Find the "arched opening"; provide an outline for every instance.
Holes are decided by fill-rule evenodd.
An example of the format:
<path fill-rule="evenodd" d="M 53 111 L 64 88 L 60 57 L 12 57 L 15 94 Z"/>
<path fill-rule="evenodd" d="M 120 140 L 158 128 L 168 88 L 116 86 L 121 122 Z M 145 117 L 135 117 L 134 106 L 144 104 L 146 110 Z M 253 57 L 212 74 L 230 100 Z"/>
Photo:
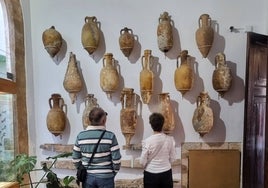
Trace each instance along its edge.
<path fill-rule="evenodd" d="M 23 18 L 20 0 L 0 0 L 2 16 L 0 20 L 4 23 L 0 23 L 1 27 L 4 26 L 0 33 L 2 42 L 6 43 L 4 45 L 0 44 L 0 58 L 3 62 L 0 62 L 0 103 L 4 104 L 0 110 L 0 122 L 3 121 L 0 125 L 0 130 L 5 128 L 6 132 L 2 132 L 0 134 L 0 139 L 2 134 L 4 145 L 13 145 L 14 151 L 14 155 L 20 153 L 28 153 L 28 136 L 27 119 L 26 96 L 26 87 L 25 64 L 24 41 L 24 37 Z M 4 115 L 7 111 L 9 112 L 5 119 Z M 10 129 L 6 128 L 11 126 L 13 127 Z M 11 149 L 7 147 L 8 148 L 0 148 L 1 149 Z M 11 136 L 11 131 L 14 135 Z"/>

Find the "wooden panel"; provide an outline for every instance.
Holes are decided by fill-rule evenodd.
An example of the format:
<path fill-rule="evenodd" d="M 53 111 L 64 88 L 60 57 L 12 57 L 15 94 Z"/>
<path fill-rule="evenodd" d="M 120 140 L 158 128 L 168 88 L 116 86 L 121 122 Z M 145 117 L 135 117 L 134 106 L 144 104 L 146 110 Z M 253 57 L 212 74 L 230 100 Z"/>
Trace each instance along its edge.
<path fill-rule="evenodd" d="M 253 62 L 253 70 L 255 70 L 252 74 L 254 75 L 251 75 L 255 77 L 253 81 L 254 81 L 254 86 L 257 87 L 259 86 L 266 87 L 267 73 L 267 48 L 263 47 L 254 47 L 250 49 L 250 51 L 251 55 L 250 55 L 253 59 L 252 64 Z"/>
<path fill-rule="evenodd" d="M 240 188 L 240 151 L 236 150 L 190 150 L 189 153 L 189 188 Z"/>

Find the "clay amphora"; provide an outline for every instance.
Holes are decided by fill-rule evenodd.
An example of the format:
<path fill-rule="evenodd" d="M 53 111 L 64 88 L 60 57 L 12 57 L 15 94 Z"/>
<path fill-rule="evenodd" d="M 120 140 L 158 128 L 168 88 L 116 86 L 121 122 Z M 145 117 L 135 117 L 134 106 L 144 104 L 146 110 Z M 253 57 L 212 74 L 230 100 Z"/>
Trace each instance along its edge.
<path fill-rule="evenodd" d="M 63 41 L 61 34 L 56 30 L 54 26 L 51 26 L 51 27 L 43 32 L 42 37 L 43 44 L 46 50 L 49 54 L 52 58 L 53 57 L 60 51 L 62 44 L 62 39 Z"/>
<path fill-rule="evenodd" d="M 95 107 L 99 107 L 98 102 L 97 104 L 97 100 L 98 99 L 94 98 L 94 94 L 88 94 L 85 100 L 85 108 L 83 112 L 82 119 L 83 124 L 83 128 L 86 129 L 88 125 L 92 124 L 91 123 L 89 119 L 89 114 L 91 110 Z"/>
<path fill-rule="evenodd" d="M 198 24 L 199 22 L 199 27 L 197 30 L 195 34 L 196 38 L 196 42 L 199 50 L 204 58 L 206 58 L 212 46 L 214 38 L 214 31 L 211 26 L 211 19 L 209 15 L 207 14 L 202 14 L 199 19 Z"/>
<path fill-rule="evenodd" d="M 158 93 L 159 107 L 158 105 L 159 110 L 159 114 L 160 113 L 164 116 L 165 120 L 163 128 L 163 132 L 167 134 L 172 133 L 175 127 L 174 116 L 173 111 L 171 106 L 169 93 L 160 93 L 159 95 Z"/>
<path fill-rule="evenodd" d="M 65 106 L 64 101 L 60 94 L 59 94 L 56 93 L 52 94 L 48 101 L 50 108 L 49 112 L 48 112 L 46 120 L 48 129 L 53 135 L 57 136 L 63 133 L 64 129 L 65 129 L 66 117 L 63 106 L 64 107 Z"/>
<path fill-rule="evenodd" d="M 132 30 L 126 27 L 123 29 L 121 29 L 120 34 L 119 41 L 120 49 L 123 53 L 126 56 L 124 57 L 129 57 L 133 49 L 134 45 L 134 36 Z"/>
<path fill-rule="evenodd" d="M 123 88 L 123 91 L 122 89 L 120 99 L 122 106 L 122 108 L 120 112 L 120 123 L 122 134 L 124 135 L 126 142 L 126 148 L 129 148 L 131 144 L 130 143 L 132 137 L 134 136 L 136 128 L 137 122 L 136 104 L 136 100 L 134 90 L 133 88 Z"/>
<path fill-rule="evenodd" d="M 190 65 L 190 57 L 187 50 L 183 50 L 180 54 L 177 59 L 177 69 L 175 70 L 174 79 L 176 89 L 182 93 L 182 96 L 192 88 L 194 78 L 193 77 L 193 71 Z M 179 65 L 178 67 L 179 59 L 181 60 L 181 64 L 179 68 Z"/>
<path fill-rule="evenodd" d="M 100 85 L 103 91 L 107 94 L 109 98 L 111 97 L 111 93 L 115 92 L 118 89 L 119 85 L 119 76 L 118 72 L 116 68 L 115 61 L 112 53 L 107 53 L 104 55 L 103 62 L 103 68 L 101 69 L 100 76 Z"/>
<path fill-rule="evenodd" d="M 154 80 L 153 82 L 154 76 L 154 74 L 151 69 L 152 69 L 153 63 L 153 57 L 151 54 L 152 51 L 150 50 L 144 50 L 144 54 L 142 57 L 142 70 L 140 73 L 140 88 L 142 100 L 144 104 L 148 104 L 150 101 L 152 96 L 153 90 Z"/>
<path fill-rule="evenodd" d="M 215 58 L 215 69 L 213 73 L 212 79 L 213 87 L 219 94 L 222 98 L 224 94 L 224 93 L 228 91 L 231 86 L 232 82 L 232 76 L 230 68 L 227 65 L 225 59 L 225 54 L 223 53 L 218 53 Z"/>
<path fill-rule="evenodd" d="M 97 23 L 97 18 L 94 16 L 90 17 L 86 16 L 88 17 L 85 17 L 85 23 L 82 29 L 81 39 L 82 43 L 82 44 L 84 48 L 90 55 L 94 53 L 98 47 L 99 46 L 100 36 L 100 31 L 99 27 Z"/>
<path fill-rule="evenodd" d="M 167 52 L 172 48 L 173 44 L 173 35 L 172 28 L 171 19 L 167 12 L 165 12 L 161 15 L 160 15 L 158 28 L 157 29 L 157 36 L 158 46 L 161 51 L 165 53 Z"/>
<path fill-rule="evenodd" d="M 81 91 L 83 86 L 82 80 L 79 72 L 76 60 L 76 55 L 71 52 L 70 51 L 70 55 L 67 69 L 64 80 L 63 85 L 65 89 L 69 94 L 73 105 L 76 99 L 77 93 Z"/>
<path fill-rule="evenodd" d="M 205 134 L 206 134 L 210 132 L 210 131 L 213 126 L 213 112 L 211 108 L 209 107 L 210 103 L 210 98 L 208 94 L 208 93 L 203 91 L 200 94 L 197 98 L 197 107 L 194 112 L 194 114 L 192 120 L 193 126 L 196 132 L 198 132 L 202 138 Z"/>

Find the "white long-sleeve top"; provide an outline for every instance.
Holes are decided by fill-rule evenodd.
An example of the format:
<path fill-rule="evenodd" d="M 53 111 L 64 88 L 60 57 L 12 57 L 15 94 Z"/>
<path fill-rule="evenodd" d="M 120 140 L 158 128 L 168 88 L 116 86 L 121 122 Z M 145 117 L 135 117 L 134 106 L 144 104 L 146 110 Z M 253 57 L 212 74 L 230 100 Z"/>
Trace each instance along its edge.
<path fill-rule="evenodd" d="M 142 152 L 140 160 L 140 162 L 143 166 L 147 172 L 155 173 L 159 173 L 167 171 L 171 169 L 171 165 L 174 160 L 175 160 L 176 156 L 175 147 L 175 143 L 174 138 L 163 133 L 158 133 L 152 135 L 146 139 L 142 141 Z"/>

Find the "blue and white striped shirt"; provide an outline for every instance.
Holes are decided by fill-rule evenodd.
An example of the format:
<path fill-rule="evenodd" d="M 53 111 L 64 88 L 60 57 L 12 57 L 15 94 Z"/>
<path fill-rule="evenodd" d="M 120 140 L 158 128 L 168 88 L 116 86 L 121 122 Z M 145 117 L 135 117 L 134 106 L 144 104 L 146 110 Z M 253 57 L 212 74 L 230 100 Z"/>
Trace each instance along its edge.
<path fill-rule="evenodd" d="M 84 166 L 87 167 L 87 172 L 98 177 L 107 178 L 115 176 L 119 170 L 121 165 L 121 157 L 120 150 L 117 139 L 114 133 L 110 131 L 106 131 L 98 146 L 98 147 L 90 165 L 88 166 L 89 161 L 95 146 L 97 143 L 102 133 L 105 129 L 105 126 L 88 126 L 86 130 L 80 132 L 77 137 L 73 149 L 73 154 L 72 156 L 74 164 L 77 168 L 80 160 Z"/>

